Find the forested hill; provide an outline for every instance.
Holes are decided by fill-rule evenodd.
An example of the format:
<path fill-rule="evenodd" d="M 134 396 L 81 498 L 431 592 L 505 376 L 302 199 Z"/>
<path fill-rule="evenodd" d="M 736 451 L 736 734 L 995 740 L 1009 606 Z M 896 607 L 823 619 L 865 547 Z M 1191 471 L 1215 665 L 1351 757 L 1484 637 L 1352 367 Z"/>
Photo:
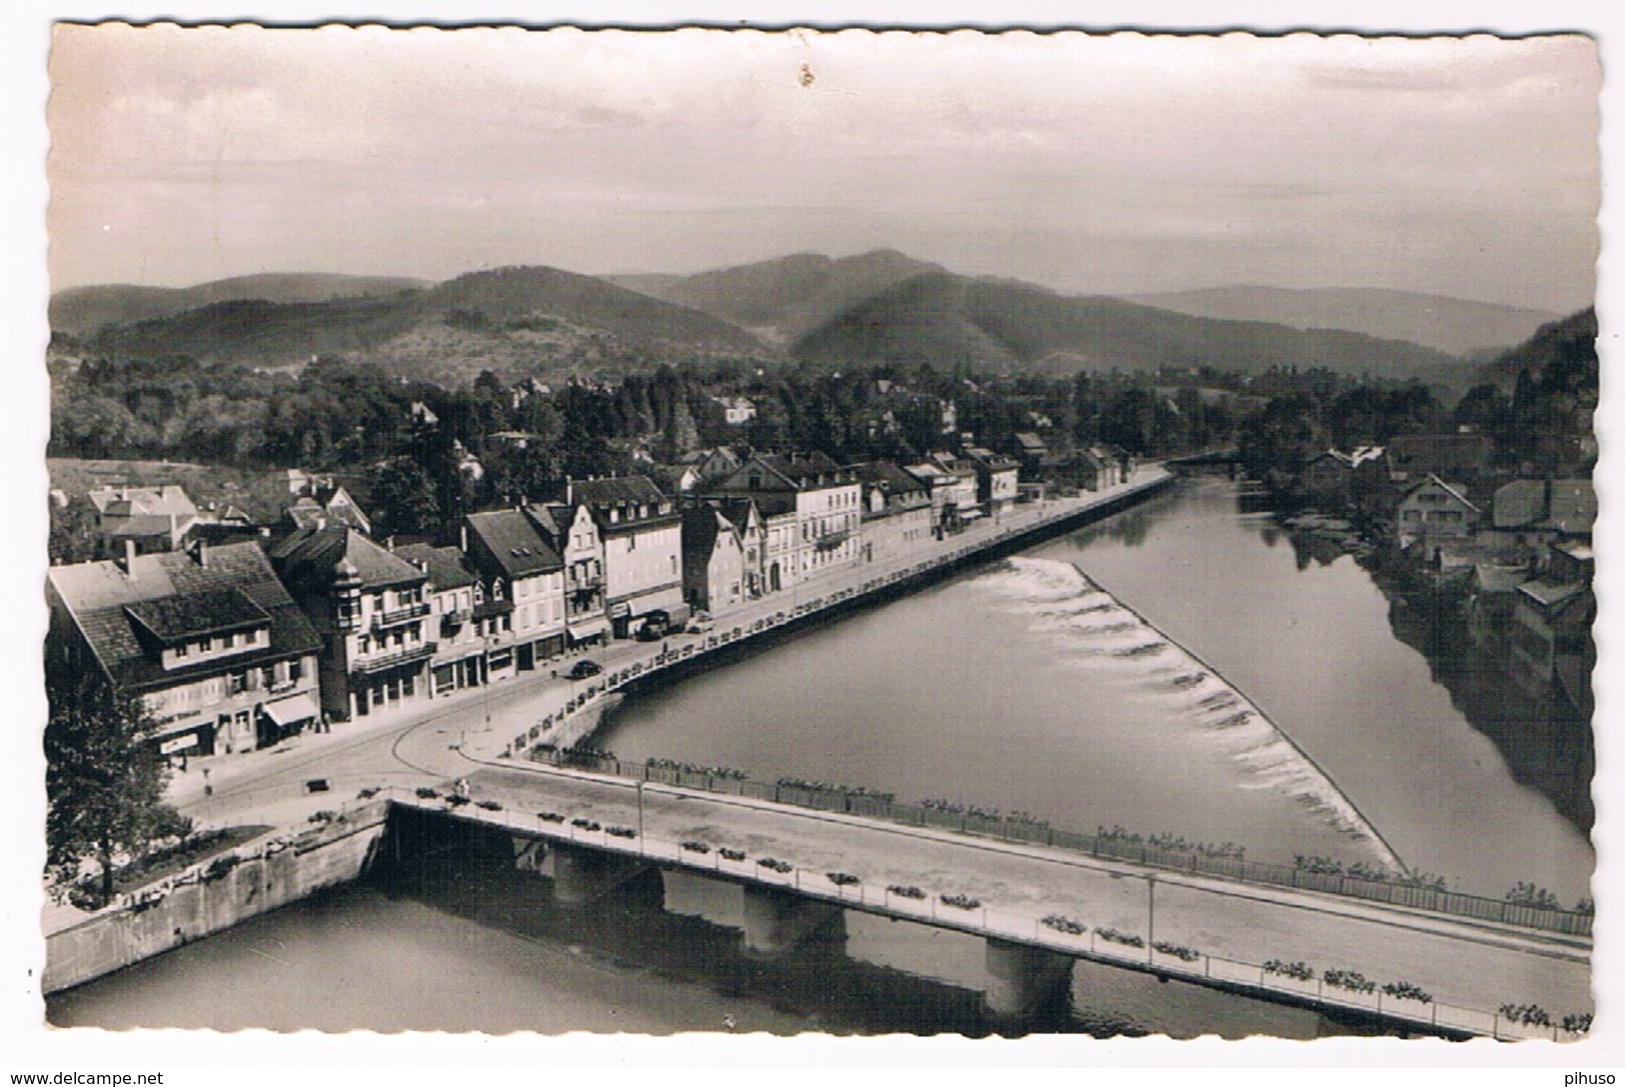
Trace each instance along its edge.
<path fill-rule="evenodd" d="M 1544 325 L 1527 340 L 1479 370 L 1479 380 L 1496 385 L 1505 391 L 1512 392 L 1523 373 L 1537 384 L 1570 387 L 1576 392 L 1588 392 L 1595 399 L 1599 383 L 1599 361 L 1596 346 L 1598 328 L 1595 308 L 1588 308 L 1560 320 Z"/>
<path fill-rule="evenodd" d="M 455 385 L 487 369 L 504 376 L 691 355 L 771 356 L 761 343 L 743 331 L 713 317 L 615 286 L 596 278 L 546 267 L 517 267 L 471 273 L 424 290 L 402 292 L 383 298 L 349 298 L 319 302 L 279 303 L 254 300 L 224 302 L 149 321 L 104 330 L 84 344 L 85 353 L 114 357 L 153 358 L 182 355 L 202 361 L 273 367 L 301 364 L 320 354 L 380 363 L 394 372 Z"/>
<path fill-rule="evenodd" d="M 1030 369 L 1063 374 L 1080 369 L 1146 371 L 1162 367 L 1210 367 L 1259 374 L 1273 367 L 1320 367 L 1337 372 L 1464 386 L 1471 369 L 1462 359 L 1415 344 L 1332 330 L 1301 330 L 1273 324 L 1201 318 L 1105 297 L 1070 297 L 1026 285 L 941 274 L 916 276 L 847 311 L 798 340 L 791 352 L 800 359 L 823 362 L 971 365 L 996 369 Z"/>
<path fill-rule="evenodd" d="M 1302 329 L 1339 329 L 1387 339 L 1404 340 L 1459 356 L 1486 350 L 1497 352 L 1526 339 L 1543 324 L 1560 315 L 1537 309 L 1464 300 L 1433 294 L 1388 289 L 1338 288 L 1289 289 L 1257 286 L 1237 286 L 1172 293 L 1125 296 L 1125 300 L 1192 315 L 1230 320 L 1264 321 Z"/>
<path fill-rule="evenodd" d="M 50 300 L 49 315 L 51 330 L 75 336 L 88 336 L 108 325 L 124 325 L 171 316 L 220 302 L 255 300 L 278 303 L 307 303 L 359 297 L 386 297 L 431 286 L 430 281 L 400 277 L 382 277 L 308 273 L 286 273 L 235 277 L 182 288 L 169 288 L 118 284 L 83 286 L 57 291 Z"/>
<path fill-rule="evenodd" d="M 612 282 L 716 316 L 750 331 L 773 343 L 788 343 L 845 310 L 913 276 L 946 270 L 938 264 L 917 260 L 895 250 L 881 249 L 854 256 L 835 259 L 817 253 L 801 253 L 773 260 L 715 270 L 685 277 L 659 276 L 608 277 Z"/>

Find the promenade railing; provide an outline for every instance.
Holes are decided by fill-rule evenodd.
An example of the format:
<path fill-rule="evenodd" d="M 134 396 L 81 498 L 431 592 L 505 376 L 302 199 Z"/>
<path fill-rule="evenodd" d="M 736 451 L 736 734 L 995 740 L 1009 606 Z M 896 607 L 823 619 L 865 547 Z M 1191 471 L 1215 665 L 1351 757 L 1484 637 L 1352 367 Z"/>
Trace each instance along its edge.
<path fill-rule="evenodd" d="M 624 761 L 610 754 L 581 749 L 549 749 L 544 746 L 531 753 L 532 761 L 591 772 L 876 819 L 1069 850 L 1100 859 L 1125 861 L 1154 868 L 1300 889 L 1575 936 L 1591 936 L 1592 914 L 1527 905 L 1403 882 L 1399 879 L 1381 880 L 1192 849 L 1168 848 L 1126 835 L 1085 833 L 1053 827 L 1047 821 L 957 807 L 902 802 L 883 794 L 842 787 L 760 782 L 728 772 Z"/>
<path fill-rule="evenodd" d="M 1082 834 L 1033 820 L 977 814 L 969 808 L 956 812 L 838 788 L 816 790 L 693 773 L 681 780 L 659 776 L 667 770 L 547 745 L 548 736 L 567 718 L 636 681 L 690 659 L 793 622 L 804 616 L 956 563 L 1007 538 L 1039 529 L 1083 511 L 1069 506 L 1039 513 L 1027 522 L 955 548 L 938 551 L 911 564 L 892 564 L 858 584 L 826 589 L 822 595 L 790 601 L 776 612 L 731 625 L 723 621 L 703 639 L 585 680 L 560 710 L 546 715 L 507 744 L 508 753 L 558 765 L 568 764 L 597 772 L 893 821 L 1051 846 L 1152 867 L 1309 890 L 1568 935 L 1591 936 L 1593 915 L 1459 893 L 1396 878 L 1384 880 L 1188 850 L 1170 849 L 1127 836 Z M 1106 505 L 1168 481 L 1160 475 L 1089 506 Z"/>
<path fill-rule="evenodd" d="M 1412 996 L 1395 995 L 1375 986 L 1363 992 L 1328 983 L 1326 973 L 1297 976 L 1280 970 L 1279 964 L 1259 964 L 1156 941 L 1149 944 L 1140 935 L 1077 925 L 1078 931 L 1060 930 L 1044 918 L 929 889 L 880 887 L 848 875 L 839 883 L 831 875 L 712 843 L 670 841 L 587 819 L 568 820 L 564 816 L 485 808 L 466 802 L 449 806 L 445 797 L 421 797 L 400 785 L 383 789 L 393 802 L 428 811 L 437 811 L 571 843 L 639 857 L 699 872 L 710 872 L 795 891 L 801 895 L 844 906 L 1024 944 L 1113 965 L 1196 982 L 1217 983 L 1267 996 L 1284 996 L 1300 1003 L 1361 1011 L 1418 1028 L 1485 1036 L 1503 1040 L 1576 1040 L 1586 1033 L 1551 1023 L 1523 1023 L 1496 1012 L 1444 1003 L 1411 987 Z M 669 767 L 648 767 L 650 780 L 684 785 L 706 775 Z M 764 784 L 728 776 L 715 791 L 758 796 Z"/>

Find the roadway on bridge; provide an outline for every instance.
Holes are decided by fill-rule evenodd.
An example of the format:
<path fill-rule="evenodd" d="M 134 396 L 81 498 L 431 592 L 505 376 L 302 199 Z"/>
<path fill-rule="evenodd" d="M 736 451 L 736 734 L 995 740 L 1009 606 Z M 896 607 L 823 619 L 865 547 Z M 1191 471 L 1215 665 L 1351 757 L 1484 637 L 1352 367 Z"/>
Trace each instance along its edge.
<path fill-rule="evenodd" d="M 631 781 L 541 767 L 489 766 L 468 776 L 473 797 L 496 800 L 520 822 L 544 810 L 565 816 L 564 831 L 575 817 L 642 830 L 644 841 L 698 841 L 745 851 L 751 860 L 769 856 L 790 863 L 809 886 L 830 894 L 828 871 L 858 875 L 868 901 L 891 885 L 918 886 L 935 902 L 940 894 L 967 894 L 1001 917 L 1036 920 L 1050 913 L 1192 948 L 1211 956 L 1256 963 L 1273 959 L 1304 962 L 1315 970 L 1352 969 L 1379 983 L 1410 981 L 1444 1003 L 1491 1011 L 1506 1003 L 1537 1003 L 1557 1017 L 1590 1010 L 1590 941 L 1303 891 L 1158 871 L 1153 893 L 1143 867 L 1073 853 L 651 784 L 639 791 Z M 604 843 L 605 837 L 571 830 L 585 842 Z M 959 922 L 954 910 L 942 907 L 938 917 Z"/>

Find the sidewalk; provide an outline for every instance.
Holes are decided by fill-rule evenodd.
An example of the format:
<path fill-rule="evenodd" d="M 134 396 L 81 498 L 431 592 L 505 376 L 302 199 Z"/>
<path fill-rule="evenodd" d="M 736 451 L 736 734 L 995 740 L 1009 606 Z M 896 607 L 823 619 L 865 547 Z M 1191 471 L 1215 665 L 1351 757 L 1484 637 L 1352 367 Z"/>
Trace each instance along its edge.
<path fill-rule="evenodd" d="M 997 519 L 980 520 L 958 535 L 925 542 L 913 552 L 878 562 L 840 567 L 814 575 L 774 594 L 716 613 L 713 635 L 677 633 L 659 642 L 618 641 L 569 655 L 489 686 L 465 688 L 430 700 L 399 705 L 348 721 L 333 723 L 329 732 L 306 732 L 263 750 L 190 759 L 187 771 L 173 773 L 166 798 L 180 808 L 195 808 L 207 798 L 277 771 L 290 754 L 304 759 L 326 752 L 338 753 L 371 739 L 406 732 L 437 719 L 485 705 L 490 709 L 491 728 L 460 730 L 461 755 L 475 760 L 497 758 L 517 737 L 551 715 L 557 725 L 572 697 L 594 689 L 598 694 L 576 709 L 580 713 L 600 704 L 608 686 L 603 676 L 574 681 L 564 677 L 578 659 L 592 659 L 608 674 L 636 669 L 639 675 L 695 656 L 674 657 L 688 646 L 702 646 L 715 634 L 749 630 L 751 623 L 783 613 L 798 618 L 812 601 L 826 608 L 835 593 L 848 600 L 868 584 L 904 571 L 937 566 L 1049 522 L 1067 519 L 1160 482 L 1171 475 L 1159 465 L 1140 466 L 1131 482 L 1068 498 L 1014 507 Z M 282 797 L 268 805 L 263 822 L 299 806 Z M 447 778 L 458 772 L 463 758 L 442 757 Z M 238 811 L 242 818 L 258 811 Z"/>
<path fill-rule="evenodd" d="M 796 582 L 782 591 L 715 614 L 715 627 L 711 635 L 675 635 L 661 643 L 622 642 L 590 656 L 604 667 L 604 675 L 580 682 L 581 692 L 595 692 L 578 711 L 590 708 L 627 681 L 627 676 L 612 684 L 606 676 L 634 669 L 638 677 L 693 657 L 665 658 L 665 645 L 678 652 L 685 646 L 726 634 L 715 649 L 886 586 L 875 583 L 896 577 L 905 585 L 907 574 L 924 574 L 1017 535 L 1057 521 L 1063 521 L 1165 481 L 1172 475 L 1159 465 L 1137 468 L 1132 481 L 1078 496 L 1015 507 L 995 519 L 983 519 L 955 536 L 930 540 L 909 553 L 881 561 L 839 567 Z M 465 753 L 472 759 L 498 758 L 510 750 L 519 732 L 527 732 L 534 722 L 518 722 L 518 730 L 493 730 L 472 739 Z M 577 690 L 559 688 L 536 716 L 555 715 L 554 731 L 561 731 L 557 717 Z M 752 626 L 760 620 L 773 620 L 773 627 Z M 546 741 L 545 731 L 536 739 Z"/>
<path fill-rule="evenodd" d="M 604 678 L 575 681 L 563 677 L 578 659 L 591 658 L 608 674 L 637 668 L 641 675 L 675 661 L 665 655 L 691 645 L 705 645 L 710 634 L 674 634 L 660 642 L 620 641 L 568 656 L 487 687 L 466 688 L 425 701 L 387 708 L 347 722 L 335 722 L 327 732 L 303 732 L 265 750 L 189 758 L 187 770 L 172 773 L 165 799 L 205 825 L 249 822 L 301 830 L 312 810 L 335 807 L 354 798 L 350 791 L 308 794 L 286 783 L 276 788 L 244 789 L 279 773 L 288 764 L 346 750 L 392 734 L 405 735 L 422 725 L 488 707 L 491 728 L 459 730 L 458 744 L 442 746 L 438 754 L 446 779 L 474 770 L 469 761 L 495 761 L 516 736 L 550 714 L 557 719 L 574 696 L 596 686 L 600 694 L 575 712 L 588 712 L 602 704 Z M 1170 474 L 1159 466 L 1141 466 L 1132 481 L 1075 497 L 1015 507 L 998 518 L 979 521 L 955 536 L 925 542 L 915 551 L 880 562 L 840 567 L 811 576 L 775 594 L 715 613 L 715 632 L 747 630 L 752 622 L 783 613 L 800 617 L 803 606 L 815 601 L 826 608 L 835 594 L 850 600 L 865 585 L 903 571 L 937 566 L 1048 522 L 1065 519 L 1157 483 Z M 68 904 L 46 904 L 42 916 L 50 930 L 86 916 Z M 376 785 L 398 768 L 385 761 L 376 767 Z M 327 776 L 321 769 L 310 770 L 311 779 Z M 340 771 L 353 775 L 355 767 L 339 766 Z M 423 767 L 404 763 L 420 774 Z"/>

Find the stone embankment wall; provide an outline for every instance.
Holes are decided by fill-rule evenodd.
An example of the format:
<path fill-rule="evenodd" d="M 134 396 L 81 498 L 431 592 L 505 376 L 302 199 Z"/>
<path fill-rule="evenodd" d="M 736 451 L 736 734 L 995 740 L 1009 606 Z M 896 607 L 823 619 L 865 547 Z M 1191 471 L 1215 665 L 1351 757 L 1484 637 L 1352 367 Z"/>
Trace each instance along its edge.
<path fill-rule="evenodd" d="M 233 851 L 238 863 L 203 862 L 175 877 L 137 893 L 79 923 L 47 935 L 42 990 L 47 994 L 78 985 L 305 897 L 323 888 L 356 879 L 371 861 L 385 830 L 389 804 L 380 801 L 349 809 L 325 825 L 299 834 L 250 844 Z"/>
<path fill-rule="evenodd" d="M 827 618 L 860 605 L 905 595 L 976 562 L 1004 556 L 1048 538 L 1104 518 L 1163 492 L 1175 482 L 1176 476 L 1160 470 L 1150 478 L 1026 524 L 1008 527 L 995 535 L 955 547 L 935 549 L 911 565 L 874 572 L 855 567 L 849 580 L 824 584 L 819 596 L 810 599 L 782 598 L 783 609 L 732 625 L 724 618 L 704 642 L 684 645 L 664 656 L 614 668 L 589 683 L 562 708 L 543 717 L 526 732 L 514 736 L 500 750 L 501 757 L 522 757 L 544 742 L 559 750 L 590 740 L 605 714 L 620 700 L 624 691 L 661 675 L 669 680 L 697 667 L 700 657 L 736 649 L 743 642 L 795 629 L 814 619 Z"/>

